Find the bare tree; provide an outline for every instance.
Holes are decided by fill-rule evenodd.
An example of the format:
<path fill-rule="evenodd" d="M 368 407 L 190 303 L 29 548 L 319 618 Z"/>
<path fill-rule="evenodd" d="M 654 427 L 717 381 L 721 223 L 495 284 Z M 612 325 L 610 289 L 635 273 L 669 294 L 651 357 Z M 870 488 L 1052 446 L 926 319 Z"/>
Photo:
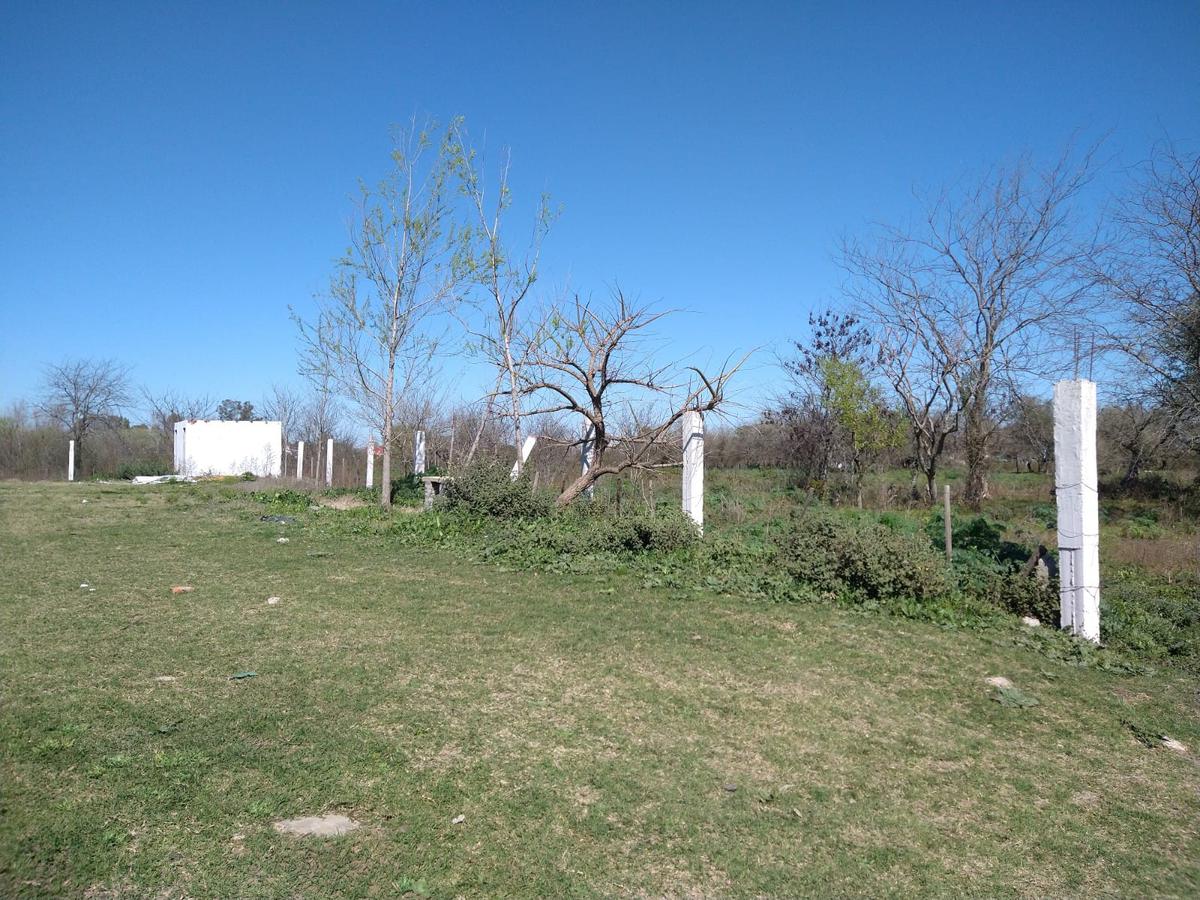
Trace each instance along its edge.
<path fill-rule="evenodd" d="M 109 359 L 82 359 L 67 361 L 47 367 L 44 372 L 43 391 L 39 408 L 47 417 L 64 428 L 76 443 L 76 451 L 82 471 L 86 439 L 96 429 L 119 419 L 121 410 L 129 404 L 131 397 L 128 367 Z"/>
<path fill-rule="evenodd" d="M 954 360 L 943 352 L 935 334 L 922 328 L 918 322 L 910 319 L 899 324 L 884 322 L 879 315 L 878 320 L 881 368 L 905 414 L 909 429 L 913 454 L 913 492 L 916 497 L 916 478 L 918 473 L 925 478 L 925 499 L 931 504 L 936 502 L 936 477 L 949 440 L 960 428 L 960 409 L 954 381 Z M 893 310 L 897 318 L 905 314 L 899 306 Z"/>
<path fill-rule="evenodd" d="M 194 419 L 207 419 L 213 414 L 214 402 L 210 396 L 191 397 L 174 391 L 153 392 L 149 387 L 142 387 L 141 394 L 149 413 L 150 427 L 158 434 L 159 452 L 169 456 L 173 446 L 174 427 L 177 422 Z"/>
<path fill-rule="evenodd" d="M 302 395 L 286 385 L 273 384 L 269 393 L 263 399 L 260 405 L 264 417 L 269 420 L 280 421 L 283 439 L 285 446 L 292 443 L 305 401 Z"/>
<path fill-rule="evenodd" d="M 1177 434 L 1179 420 L 1169 409 L 1144 405 L 1135 398 L 1123 403 L 1105 406 L 1098 414 L 1098 430 L 1102 444 L 1107 444 L 1106 450 L 1117 452 L 1115 462 L 1119 472 L 1121 486 L 1128 488 L 1138 482 L 1143 468 L 1152 464 Z"/>
<path fill-rule="evenodd" d="M 519 370 L 523 396 L 535 398 L 536 407 L 529 415 L 573 415 L 588 426 L 592 465 L 561 492 L 556 504 L 566 505 L 603 477 L 656 462 L 655 455 L 673 435 L 672 430 L 689 410 L 706 412 L 720 409 L 726 402 L 725 388 L 746 358 L 708 375 L 697 367 L 655 363 L 645 343 L 652 326 L 668 314 L 632 303 L 618 290 L 608 303 L 597 303 L 577 297 L 552 309 L 523 341 L 522 354 L 527 363 Z M 568 442 L 577 447 L 583 439 Z"/>
<path fill-rule="evenodd" d="M 919 392 L 919 397 L 941 396 L 933 387 L 944 378 L 952 389 L 962 424 L 967 470 L 965 501 L 976 508 L 986 495 L 989 446 L 996 424 L 997 389 L 1003 376 L 1027 372 L 1042 374 L 1063 362 L 1065 341 L 1092 280 L 1080 276 L 1096 247 L 1082 238 L 1077 228 L 1072 205 L 1091 177 L 1091 153 L 1076 164 L 1067 153 L 1051 168 L 1037 172 L 1026 159 L 1010 169 L 998 169 L 958 197 L 945 192 L 928 204 L 920 224 L 908 229 L 886 228 L 876 244 L 845 243 L 842 260 L 853 278 L 849 290 L 867 316 L 902 352 L 914 351 L 917 374 L 937 380 Z"/>
<path fill-rule="evenodd" d="M 1028 468 L 1039 473 L 1044 473 L 1053 458 L 1054 446 L 1053 404 L 1048 400 L 1023 392 L 1017 384 L 1009 387 L 1009 398 L 1005 415 L 1007 429 L 1014 440 L 1013 454 L 1019 470 L 1020 461 L 1023 456 L 1028 462 Z"/>
<path fill-rule="evenodd" d="M 1162 405 L 1174 416 L 1174 429 L 1194 446 L 1200 445 L 1200 156 L 1188 156 L 1169 143 L 1157 148 L 1131 195 L 1120 206 L 1116 219 L 1120 235 L 1101 258 L 1096 272 L 1107 293 L 1121 305 L 1124 316 L 1112 329 L 1111 342 L 1134 363 L 1132 374 L 1142 386 L 1141 396 L 1133 399 L 1133 408 Z"/>
<path fill-rule="evenodd" d="M 310 376 L 329 379 L 357 408 L 361 423 L 382 438 L 382 485 L 390 484 L 397 411 L 408 390 L 428 384 L 439 343 L 430 321 L 453 303 L 464 276 L 461 236 L 452 220 L 448 182 L 457 163 L 452 128 L 439 139 L 432 134 L 435 127 L 431 123 L 421 130 L 414 126 L 398 134 L 392 156 L 393 170 L 374 190 L 363 185 L 351 236 L 351 247 L 339 263 L 328 293 L 318 298 L 319 312 L 311 323 L 295 316 L 303 342 L 302 370 Z M 381 490 L 381 506 L 391 506 L 390 491 Z"/>
<path fill-rule="evenodd" d="M 547 195 L 542 195 L 535 218 L 531 239 L 523 257 L 519 259 L 502 237 L 502 227 L 512 202 L 512 193 L 509 185 L 510 153 L 504 150 L 493 195 L 489 197 L 482 174 L 476 164 L 477 152 L 472 148 L 460 124 L 453 129 L 458 143 L 462 188 L 469 200 L 475 222 L 469 230 L 471 249 L 470 264 L 472 279 L 482 294 L 483 326 L 468 329 L 475 348 L 498 372 L 496 396 L 502 384 L 507 384 L 508 415 L 511 422 L 518 474 L 522 465 L 519 451 L 523 443 L 521 379 L 519 371 L 522 361 L 517 354 L 521 306 L 537 279 L 541 246 L 554 218 Z M 478 443 L 476 438 L 468 455 L 469 461 Z M 489 414 L 493 406 L 491 396 L 487 405 Z"/>

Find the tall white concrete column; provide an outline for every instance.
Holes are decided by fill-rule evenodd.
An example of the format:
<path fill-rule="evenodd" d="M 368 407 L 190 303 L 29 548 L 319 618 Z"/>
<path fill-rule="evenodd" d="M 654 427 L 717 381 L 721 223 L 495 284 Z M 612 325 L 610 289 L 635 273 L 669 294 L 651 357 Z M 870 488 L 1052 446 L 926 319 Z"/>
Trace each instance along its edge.
<path fill-rule="evenodd" d="M 585 421 L 583 428 L 583 434 L 580 453 L 581 475 L 588 474 L 594 462 L 594 442 L 595 432 L 593 424 Z M 584 490 L 584 495 L 590 499 L 594 493 L 594 484 Z"/>
<path fill-rule="evenodd" d="M 326 486 L 332 486 L 333 472 L 334 465 L 333 460 L 334 441 L 330 437 L 327 442 L 326 457 L 326 463 L 325 482 Z"/>
<path fill-rule="evenodd" d="M 1100 592 L 1098 486 L 1096 443 L 1096 383 L 1086 380 L 1057 382 L 1054 391 L 1055 466 L 1060 589 L 1061 626 L 1090 641 L 1100 642 L 1099 608 Z"/>
<path fill-rule="evenodd" d="M 416 475 L 423 475 L 426 470 L 426 449 L 425 432 L 421 430 L 414 432 L 414 445 L 413 470 Z"/>
<path fill-rule="evenodd" d="M 69 440 L 68 461 L 68 481 L 73 482 L 75 478 L 75 440 Z"/>
<path fill-rule="evenodd" d="M 687 411 L 682 418 L 683 427 L 682 432 L 683 463 L 682 486 L 682 508 L 685 514 L 695 522 L 699 530 L 703 533 L 704 505 L 704 425 L 702 413 L 698 411 Z"/>
<path fill-rule="evenodd" d="M 304 458 L 305 442 L 300 440 L 297 444 L 296 469 L 296 478 L 301 480 L 304 476 Z"/>
<path fill-rule="evenodd" d="M 519 461 L 514 463 L 510 476 L 511 480 L 516 481 L 522 468 L 527 461 L 537 441 L 536 436 L 530 435 L 524 439 L 521 449 Z"/>
<path fill-rule="evenodd" d="M 368 489 L 373 487 L 374 479 L 374 444 L 368 441 L 366 453 L 366 466 L 365 485 Z"/>

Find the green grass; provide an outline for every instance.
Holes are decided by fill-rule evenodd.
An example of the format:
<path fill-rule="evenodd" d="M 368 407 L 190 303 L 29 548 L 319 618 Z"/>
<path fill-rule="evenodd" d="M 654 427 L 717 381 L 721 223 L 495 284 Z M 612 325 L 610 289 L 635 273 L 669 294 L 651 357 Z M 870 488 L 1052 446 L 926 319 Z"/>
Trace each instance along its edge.
<path fill-rule="evenodd" d="M 121 897 L 466 896 L 913 896 L 1195 896 L 1200 889 L 1200 726 L 1193 681 L 1170 668 L 1136 678 L 1057 662 L 1020 645 L 1016 630 L 961 631 L 830 607 L 762 603 L 704 596 L 684 600 L 642 587 L 626 575 L 575 576 L 509 572 L 326 525 L 354 512 L 301 510 L 292 527 L 259 522 L 264 508 L 231 488 L 0 485 L 0 648 L 4 672 L 0 730 L 0 895 Z M 361 821 L 362 829 L 334 840 L 284 838 L 271 828 L 277 818 L 337 811 Z M 1003 674 L 1038 705 L 1003 705 L 983 679 Z M 1145 738 L 1162 732 L 1186 743 L 1188 755 L 1146 746 Z M 195 586 L 192 594 L 170 595 L 175 583 Z"/>

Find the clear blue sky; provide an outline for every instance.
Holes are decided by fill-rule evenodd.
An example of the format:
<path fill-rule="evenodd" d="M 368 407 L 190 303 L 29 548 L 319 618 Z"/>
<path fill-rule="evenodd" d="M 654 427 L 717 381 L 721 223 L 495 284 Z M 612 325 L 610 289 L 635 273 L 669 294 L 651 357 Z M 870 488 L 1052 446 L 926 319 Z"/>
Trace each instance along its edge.
<path fill-rule="evenodd" d="M 545 284 L 601 292 L 614 282 L 645 299 L 688 310 L 672 337 L 674 350 L 704 359 L 759 345 L 768 349 L 744 381 L 748 400 L 771 389 L 770 349 L 805 330 L 806 314 L 836 298 L 842 277 L 833 257 L 839 235 L 910 214 L 913 186 L 944 184 L 1027 150 L 1049 160 L 1078 132 L 1087 141 L 1106 134 L 1104 191 L 1166 135 L 1193 146 L 1200 134 L 1200 2 L 1082 3 L 432 3 L 427 3 L 6 3 L 0 19 L 0 402 L 35 395 L 44 362 L 77 356 L 113 357 L 132 363 L 138 384 L 256 401 L 271 382 L 299 382 L 289 304 L 307 309 L 345 245 L 349 200 L 359 178 L 373 180 L 386 170 L 390 126 L 417 115 L 464 116 L 473 135 L 512 148 L 517 196 L 551 192 L 564 210 L 545 248 Z"/>

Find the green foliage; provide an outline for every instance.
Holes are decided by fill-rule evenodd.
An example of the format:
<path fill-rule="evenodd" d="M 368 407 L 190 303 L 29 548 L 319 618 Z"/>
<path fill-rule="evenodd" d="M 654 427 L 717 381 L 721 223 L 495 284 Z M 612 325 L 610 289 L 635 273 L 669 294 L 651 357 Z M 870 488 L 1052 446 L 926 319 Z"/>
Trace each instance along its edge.
<path fill-rule="evenodd" d="M 1039 699 L 1013 686 L 1001 686 L 996 689 L 993 700 L 1006 707 L 1023 708 L 1028 708 L 1039 705 Z"/>
<path fill-rule="evenodd" d="M 406 505 L 415 505 L 423 502 L 424 496 L 424 486 L 420 475 L 411 474 L 405 477 L 393 479 L 391 483 L 391 500 L 393 504 Z M 425 474 L 435 474 L 431 472 Z"/>
<path fill-rule="evenodd" d="M 796 579 L 829 594 L 847 593 L 860 598 L 876 600 L 912 600 L 918 603 L 944 598 L 952 588 L 943 560 L 918 536 L 896 532 L 876 522 L 851 522 L 825 511 L 805 510 L 795 515 L 784 533 L 777 538 L 781 565 Z"/>
<path fill-rule="evenodd" d="M 172 474 L 173 466 L 168 462 L 162 460 L 144 459 L 124 463 L 111 472 L 97 473 L 96 478 L 102 480 L 129 480 L 138 476 L 159 476 Z"/>
<path fill-rule="evenodd" d="M 872 456 L 888 448 L 899 446 L 904 439 L 905 427 L 902 421 L 889 415 L 880 393 L 869 381 L 860 366 L 855 361 L 829 356 L 821 360 L 819 367 L 827 392 L 827 402 L 834 420 L 847 436 L 855 460 Z"/>
<path fill-rule="evenodd" d="M 280 511 L 297 512 L 308 509 L 312 502 L 311 497 L 308 493 L 291 489 L 283 489 L 274 491 L 257 491 L 250 494 L 252 498 L 274 510 Z"/>
<path fill-rule="evenodd" d="M 496 460 L 484 460 L 474 464 L 455 476 L 453 481 L 447 482 L 442 497 L 442 505 L 445 509 L 470 516 L 480 516 L 501 519 L 528 519 L 549 516 L 553 504 L 550 498 L 533 490 L 528 471 L 524 471 L 517 479 L 511 479 L 511 468 Z"/>
<path fill-rule="evenodd" d="M 1151 580 L 1137 570 L 1120 570 L 1106 580 L 1101 595 L 1101 621 L 1102 637 L 1106 645 L 1140 657 L 1177 663 L 1192 671 L 1200 672 L 1200 586 L 1194 578 L 1179 584 Z"/>

